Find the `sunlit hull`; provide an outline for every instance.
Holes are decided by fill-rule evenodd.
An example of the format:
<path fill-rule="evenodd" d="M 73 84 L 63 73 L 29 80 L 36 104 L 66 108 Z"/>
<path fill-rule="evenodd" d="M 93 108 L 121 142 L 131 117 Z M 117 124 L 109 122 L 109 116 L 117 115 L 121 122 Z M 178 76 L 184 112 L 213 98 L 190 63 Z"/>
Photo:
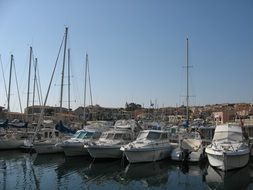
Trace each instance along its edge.
<path fill-rule="evenodd" d="M 211 166 L 216 167 L 224 171 L 239 168 L 244 167 L 249 161 L 250 150 L 249 149 L 245 149 L 238 151 L 216 151 L 209 147 L 206 148 L 206 152 L 208 159 L 208 160 Z"/>
<path fill-rule="evenodd" d="M 91 157 L 96 158 L 121 158 L 122 156 L 123 155 L 121 149 L 120 151 L 120 146 L 116 146 L 116 145 L 114 146 L 92 146 L 87 148 L 89 153 Z"/>
<path fill-rule="evenodd" d="M 60 146 L 64 149 L 63 150 L 65 155 L 68 156 L 85 156 L 89 155 L 89 151 L 88 153 L 87 148 L 84 148 L 84 146 L 81 142 L 79 143 L 74 143 L 64 144 Z"/>
<path fill-rule="evenodd" d="M 137 148 L 135 150 L 135 148 L 127 150 L 123 150 L 124 152 L 124 154 L 129 162 L 132 163 L 147 162 L 151 162 L 161 160 L 169 157 L 170 155 L 171 147 L 169 146 L 165 146 L 167 147 L 157 147 L 151 148 L 153 147 Z"/>
<path fill-rule="evenodd" d="M 63 150 L 61 146 L 56 146 L 55 143 L 44 142 L 40 142 L 38 143 L 34 143 L 33 149 L 34 148 L 36 152 L 36 153 L 40 154 L 44 154 L 59 153 L 63 153 Z"/>

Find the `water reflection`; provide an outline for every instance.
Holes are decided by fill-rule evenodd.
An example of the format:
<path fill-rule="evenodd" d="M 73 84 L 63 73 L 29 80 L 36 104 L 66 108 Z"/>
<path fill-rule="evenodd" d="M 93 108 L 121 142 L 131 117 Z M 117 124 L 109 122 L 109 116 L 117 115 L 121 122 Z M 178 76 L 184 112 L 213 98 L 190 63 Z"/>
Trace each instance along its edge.
<path fill-rule="evenodd" d="M 169 186 L 175 189 L 207 189 L 207 187 L 205 181 L 207 162 L 205 162 L 198 164 L 184 164 L 180 163 L 170 162 L 171 166 L 170 173 L 169 182 Z"/>
<path fill-rule="evenodd" d="M 249 186 L 250 182 L 250 165 L 248 165 L 245 167 L 240 169 L 224 172 L 216 169 L 210 166 L 208 166 L 206 178 L 206 182 L 208 186 L 212 189 L 225 189 L 229 190 L 236 189 L 236 190 L 245 189 Z"/>
<path fill-rule="evenodd" d="M 224 173 L 209 166 L 207 162 L 202 164 L 190 165 L 184 165 L 166 160 L 157 162 L 136 164 L 123 164 L 121 160 L 94 161 L 88 157 L 65 158 L 64 155 L 57 154 L 53 155 L 33 155 L 22 153 L 18 151 L 4 151 L 0 153 L 0 189 L 109 189 L 181 189 L 249 189 L 253 187 L 253 164 L 252 159 L 250 164 L 242 169 Z"/>
<path fill-rule="evenodd" d="M 163 160 L 165 161 L 153 162 L 149 163 L 129 164 L 126 168 L 124 172 L 124 177 L 126 185 L 128 183 L 129 183 L 137 181 L 141 182 L 143 186 L 148 187 L 157 186 L 161 186 L 167 183 L 168 182 L 169 172 L 170 165 L 169 165 L 167 160 Z"/>
<path fill-rule="evenodd" d="M 64 154 L 33 154 L 33 164 L 34 166 L 47 167 L 51 168 L 56 166 L 60 164 L 65 162 L 65 158 Z"/>

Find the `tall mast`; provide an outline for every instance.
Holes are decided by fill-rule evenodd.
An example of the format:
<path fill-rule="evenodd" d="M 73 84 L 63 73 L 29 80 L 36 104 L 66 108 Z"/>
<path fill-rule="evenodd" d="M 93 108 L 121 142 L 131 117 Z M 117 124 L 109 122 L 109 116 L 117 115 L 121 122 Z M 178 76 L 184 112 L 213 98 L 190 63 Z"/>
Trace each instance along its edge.
<path fill-rule="evenodd" d="M 84 123 L 86 126 L 86 88 L 87 78 L 87 74 L 88 60 L 88 55 L 86 52 L 86 56 L 85 69 L 85 78 L 84 93 L 84 110 L 83 115 L 84 119 Z"/>
<path fill-rule="evenodd" d="M 5 90 L 7 100 L 8 98 L 7 88 L 6 84 L 4 72 L 3 66 L 2 62 L 1 55 L 0 56 L 1 67 L 3 78 Z"/>
<path fill-rule="evenodd" d="M 89 83 L 90 97 L 90 101 L 92 106 L 93 106 L 92 93 L 91 85 L 90 74 L 90 70 L 88 58 L 88 54 L 87 57 L 87 71 Z"/>
<path fill-rule="evenodd" d="M 187 126 L 188 128 L 189 120 L 189 66 L 188 51 L 188 38 L 186 38 L 186 71 L 187 83 L 187 87 L 186 102 L 186 117 L 187 121 L 185 122 L 187 122 Z"/>
<path fill-rule="evenodd" d="M 68 29 L 66 26 L 65 31 L 65 37 L 64 50 L 63 61 L 62 72 L 61 85 L 60 100 L 60 113 L 62 112 L 62 108 L 63 94 L 64 77 L 65 65 L 66 50 L 67 42 Z"/>
<path fill-rule="evenodd" d="M 35 86 L 37 78 L 36 71 L 37 73 L 37 62 L 38 62 L 37 58 L 35 58 L 34 71 L 34 76 L 33 91 L 33 96 L 32 105 L 32 109 L 33 121 L 34 119 L 34 108 L 35 94 L 35 87 L 37 86 Z"/>
<path fill-rule="evenodd" d="M 30 45 L 30 49 L 29 64 L 29 68 L 28 77 L 28 81 L 27 96 L 27 109 L 29 105 L 29 101 L 30 87 L 30 79 L 31 69 L 32 55 L 32 48 Z"/>
<path fill-rule="evenodd" d="M 70 50 L 68 47 L 68 109 L 70 112 Z"/>
<path fill-rule="evenodd" d="M 11 83 L 12 69 L 13 60 L 13 56 L 11 53 L 11 60 L 10 67 L 9 82 L 8 94 L 8 98 L 6 99 L 8 99 L 8 103 L 7 107 L 8 113 L 10 110 L 10 97 Z"/>

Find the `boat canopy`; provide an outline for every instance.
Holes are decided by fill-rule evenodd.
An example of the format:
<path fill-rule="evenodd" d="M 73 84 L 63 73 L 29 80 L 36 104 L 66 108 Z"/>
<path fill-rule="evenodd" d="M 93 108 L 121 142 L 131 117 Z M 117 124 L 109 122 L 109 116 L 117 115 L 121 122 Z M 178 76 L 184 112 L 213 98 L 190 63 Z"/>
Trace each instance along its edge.
<path fill-rule="evenodd" d="M 240 126 L 228 124 L 224 124 L 226 125 L 220 125 L 216 127 L 214 137 L 213 136 L 213 141 L 225 141 L 229 142 L 234 141 L 243 141 L 243 139 L 242 128 Z"/>

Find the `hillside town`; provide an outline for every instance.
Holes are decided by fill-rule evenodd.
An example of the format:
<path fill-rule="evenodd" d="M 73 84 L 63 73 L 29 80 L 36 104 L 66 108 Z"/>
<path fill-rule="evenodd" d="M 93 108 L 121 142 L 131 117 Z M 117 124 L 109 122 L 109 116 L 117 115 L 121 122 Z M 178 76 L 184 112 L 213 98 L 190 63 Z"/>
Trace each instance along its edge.
<path fill-rule="evenodd" d="M 186 112 L 186 106 L 157 108 L 150 106 L 150 108 L 143 108 L 140 104 L 132 103 L 126 103 L 125 108 L 112 108 L 102 107 L 98 105 L 90 106 L 86 107 L 85 112 L 85 117 L 87 121 L 98 121 L 96 120 L 115 121 L 121 119 L 150 120 L 153 121 L 164 121 L 164 122 L 177 125 L 178 124 L 185 120 Z M 247 103 L 226 103 L 222 104 L 218 104 L 201 106 L 193 106 L 189 107 L 189 115 L 190 123 L 194 122 L 198 122 L 202 125 L 215 125 L 222 124 L 230 122 L 242 122 L 246 125 L 253 125 L 253 104 Z M 58 120 L 60 115 L 65 123 L 76 122 L 83 122 L 84 107 L 79 107 L 74 110 L 69 110 L 65 108 L 62 109 L 62 113 L 60 113 L 60 108 L 56 107 L 46 106 L 44 115 L 47 119 Z M 0 118 L 4 119 L 8 118 L 10 120 L 16 119 L 23 120 L 30 122 L 37 122 L 41 111 L 42 106 L 30 106 L 26 108 L 24 113 L 12 112 L 8 112 L 5 108 L 0 106 Z"/>

